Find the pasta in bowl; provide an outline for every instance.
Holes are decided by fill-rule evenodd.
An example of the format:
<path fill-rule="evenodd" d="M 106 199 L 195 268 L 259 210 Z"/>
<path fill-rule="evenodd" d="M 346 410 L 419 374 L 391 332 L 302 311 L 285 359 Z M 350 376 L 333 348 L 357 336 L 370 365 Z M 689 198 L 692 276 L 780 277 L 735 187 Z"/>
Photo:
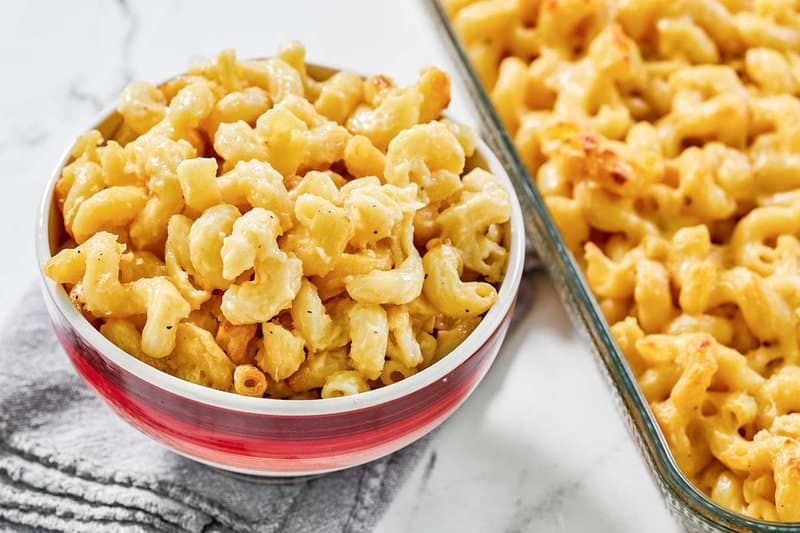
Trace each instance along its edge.
<path fill-rule="evenodd" d="M 266 60 L 240 60 L 228 50 L 157 87 L 137 81 L 126 89 L 118 106 L 75 143 L 52 177 L 42 205 L 37 248 L 49 310 L 58 336 L 80 375 L 128 422 L 182 454 L 227 469 L 259 475 L 300 475 L 340 469 L 380 457 L 421 437 L 452 413 L 483 377 L 505 337 L 522 271 L 525 242 L 518 203 L 500 163 L 468 127 L 441 117 L 449 101 L 449 78 L 441 70 L 425 69 L 415 84 L 397 88 L 385 75 L 368 78 L 305 64 L 303 47 L 293 44 Z"/>

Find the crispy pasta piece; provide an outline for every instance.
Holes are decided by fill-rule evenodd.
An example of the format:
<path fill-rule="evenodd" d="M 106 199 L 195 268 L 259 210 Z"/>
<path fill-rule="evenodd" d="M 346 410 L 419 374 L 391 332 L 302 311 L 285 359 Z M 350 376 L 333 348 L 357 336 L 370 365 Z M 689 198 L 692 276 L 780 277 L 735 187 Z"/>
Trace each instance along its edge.
<path fill-rule="evenodd" d="M 215 340 L 228 356 L 234 364 L 241 365 L 249 360 L 248 346 L 251 340 L 253 340 L 259 327 L 255 324 L 239 325 L 235 325 L 224 319 L 219 325 L 215 336 Z"/>
<path fill-rule="evenodd" d="M 233 388 L 236 393 L 242 395 L 256 397 L 263 397 L 268 385 L 265 375 L 255 366 L 248 364 L 237 365 L 233 374 Z"/>

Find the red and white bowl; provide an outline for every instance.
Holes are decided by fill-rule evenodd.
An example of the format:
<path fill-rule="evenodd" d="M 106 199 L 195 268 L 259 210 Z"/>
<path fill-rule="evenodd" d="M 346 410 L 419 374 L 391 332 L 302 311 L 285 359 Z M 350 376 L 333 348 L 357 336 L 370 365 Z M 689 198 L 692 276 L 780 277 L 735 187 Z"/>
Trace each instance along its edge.
<path fill-rule="evenodd" d="M 453 413 L 481 381 L 495 358 L 507 332 L 523 270 L 525 239 L 520 205 L 506 173 L 499 161 L 483 142 L 478 141 L 478 156 L 504 184 L 511 200 L 510 251 L 506 275 L 498 293 L 497 301 L 470 336 L 455 350 L 430 367 L 395 384 L 353 396 L 327 399 L 295 401 L 245 397 L 200 386 L 161 372 L 126 353 L 102 336 L 73 306 L 63 288 L 42 274 L 42 287 L 55 332 L 79 375 L 118 415 L 146 435 L 189 458 L 230 471 L 261 476 L 296 476 L 317 474 L 354 466 L 385 456 L 423 437 Z M 49 179 L 40 210 L 36 238 L 37 261 L 41 267 L 59 245 L 63 232 L 54 198 L 54 186 L 70 156 L 68 150 Z M 120 121 L 112 110 L 95 127 L 103 130 Z"/>

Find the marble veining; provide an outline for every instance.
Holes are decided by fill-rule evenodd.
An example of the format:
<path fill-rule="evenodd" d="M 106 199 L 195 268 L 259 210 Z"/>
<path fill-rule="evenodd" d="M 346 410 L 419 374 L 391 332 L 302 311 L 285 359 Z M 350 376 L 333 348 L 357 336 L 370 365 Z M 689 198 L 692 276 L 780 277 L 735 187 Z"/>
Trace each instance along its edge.
<path fill-rule="evenodd" d="M 97 95 L 84 89 L 83 84 L 73 80 L 68 85 L 68 91 L 67 96 L 70 103 L 81 105 L 87 105 L 95 111 L 100 111 L 103 106 L 101 98 Z"/>
<path fill-rule="evenodd" d="M 131 68 L 133 53 L 133 49 L 140 23 L 139 18 L 132 10 L 128 0 L 117 0 L 126 27 L 122 37 L 121 46 L 121 58 L 120 65 L 122 73 L 121 86 L 123 87 L 133 80 L 133 73 Z"/>
<path fill-rule="evenodd" d="M 242 56 L 268 55 L 282 42 L 295 38 L 307 44 L 309 58 L 319 63 L 390 74 L 399 81 L 410 81 L 422 66 L 436 64 L 455 72 L 419 1 L 383 2 L 356 0 L 282 2 L 250 0 L 224 4 L 210 0 L 160 2 L 83 0 L 9 2 L 0 21 L 0 58 L 7 83 L 0 84 L 0 240 L 4 245 L 4 259 L 0 264 L 0 320 L 13 318 L 17 300 L 36 279 L 31 237 L 39 197 L 52 167 L 73 138 L 133 79 L 161 80 L 185 68 L 190 61 L 228 47 L 236 47 Z M 389 533 L 412 531 L 462 532 L 593 531 L 642 531 L 668 533 L 677 531 L 624 427 L 588 349 L 574 331 L 555 293 L 542 275 L 526 275 L 517 310 L 505 347 L 485 380 L 458 412 L 432 436 L 430 447 L 383 518 L 377 530 Z M 474 124 L 474 117 L 459 83 L 454 84 L 452 114 Z"/>

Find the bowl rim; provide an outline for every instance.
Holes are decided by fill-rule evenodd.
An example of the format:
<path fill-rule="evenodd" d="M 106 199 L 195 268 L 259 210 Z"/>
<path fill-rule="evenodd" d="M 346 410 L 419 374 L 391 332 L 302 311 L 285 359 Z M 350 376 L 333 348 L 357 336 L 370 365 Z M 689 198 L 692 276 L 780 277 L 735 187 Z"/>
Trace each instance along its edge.
<path fill-rule="evenodd" d="M 299 417 L 331 415 L 370 408 L 391 402 L 427 387 L 441 380 L 446 382 L 450 373 L 478 352 L 502 324 L 515 302 L 523 271 L 526 250 L 524 225 L 519 201 L 508 174 L 495 154 L 482 139 L 476 138 L 476 153 L 484 159 L 490 171 L 499 179 L 507 193 L 511 204 L 509 253 L 504 278 L 501 282 L 496 301 L 470 335 L 451 352 L 429 367 L 396 383 L 351 396 L 295 401 L 281 399 L 248 397 L 192 383 L 158 370 L 124 351 L 103 336 L 73 305 L 64 289 L 44 274 L 44 263 L 52 256 L 49 238 L 49 218 L 54 198 L 55 185 L 70 158 L 72 145 L 65 150 L 48 179 L 41 199 L 37 216 L 35 242 L 37 264 L 43 290 L 76 333 L 105 359 L 149 384 L 189 400 L 227 410 L 266 415 Z M 116 112 L 116 104 L 112 104 L 99 113 L 89 129 L 97 126 Z M 448 113 L 445 118 L 461 123 L 469 123 L 455 119 Z"/>

